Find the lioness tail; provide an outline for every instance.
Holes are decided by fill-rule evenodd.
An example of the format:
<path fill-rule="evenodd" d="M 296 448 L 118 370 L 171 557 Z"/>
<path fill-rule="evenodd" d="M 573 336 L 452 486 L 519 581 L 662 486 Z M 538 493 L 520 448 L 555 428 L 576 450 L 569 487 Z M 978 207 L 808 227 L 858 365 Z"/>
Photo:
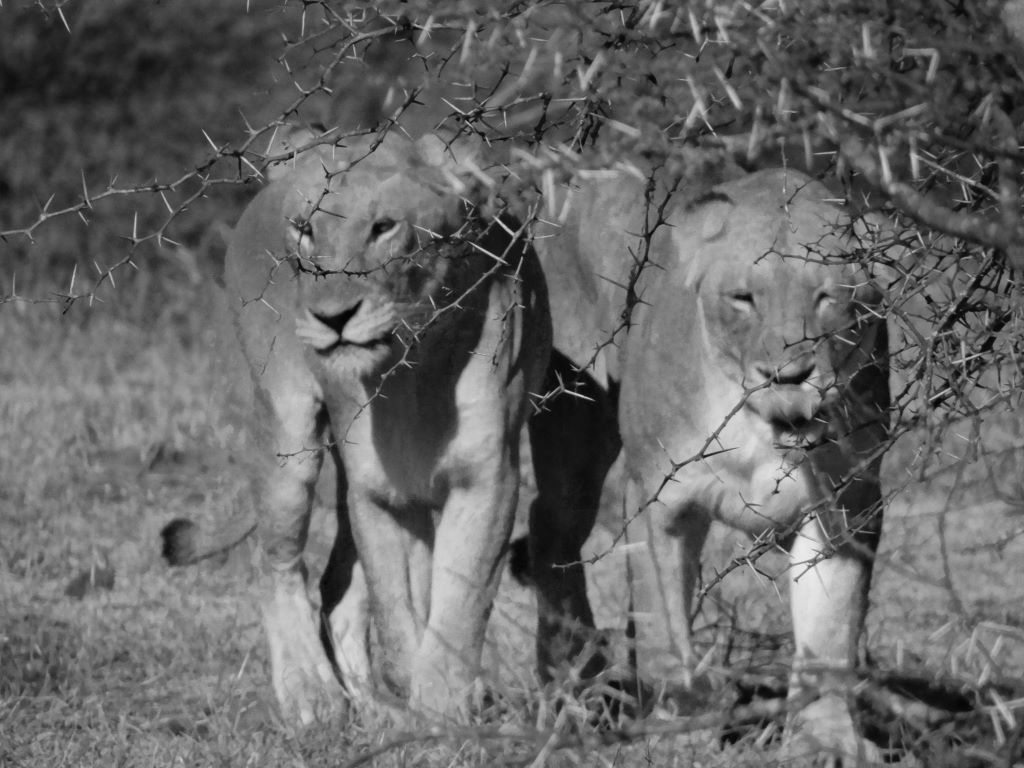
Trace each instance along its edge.
<path fill-rule="evenodd" d="M 205 531 L 190 520 L 179 518 L 171 521 L 161 531 L 163 558 L 172 566 L 190 565 L 231 549 L 246 539 L 256 528 L 255 520 L 251 517 L 243 516 L 239 519 L 231 522 L 224 527 L 211 533 Z"/>

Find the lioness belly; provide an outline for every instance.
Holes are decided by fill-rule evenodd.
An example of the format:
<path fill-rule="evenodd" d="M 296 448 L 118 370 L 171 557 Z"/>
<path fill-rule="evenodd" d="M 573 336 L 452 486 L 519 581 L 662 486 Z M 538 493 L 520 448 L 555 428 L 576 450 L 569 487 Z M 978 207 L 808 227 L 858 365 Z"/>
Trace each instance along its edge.
<path fill-rule="evenodd" d="M 488 321 L 475 349 L 462 352 L 463 359 L 444 365 L 425 363 L 404 371 L 397 371 L 383 382 L 379 391 L 366 391 L 368 406 L 350 419 L 348 424 L 341 424 L 342 450 L 351 485 L 376 495 L 389 506 L 398 507 L 413 503 L 439 508 L 452 488 L 472 482 L 491 482 L 491 472 L 500 465 L 509 449 L 519 444 L 508 435 L 518 435 L 518 426 L 524 417 L 527 388 L 539 386 L 539 364 L 521 365 L 521 327 L 515 318 L 503 323 L 501 339 Z"/>

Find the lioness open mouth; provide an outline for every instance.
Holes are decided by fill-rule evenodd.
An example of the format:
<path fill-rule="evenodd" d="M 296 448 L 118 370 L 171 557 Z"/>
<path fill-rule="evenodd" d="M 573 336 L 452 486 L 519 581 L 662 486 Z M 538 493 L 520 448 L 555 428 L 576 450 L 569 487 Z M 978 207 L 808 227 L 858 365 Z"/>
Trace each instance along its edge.
<path fill-rule="evenodd" d="M 800 447 L 807 449 L 825 442 L 829 429 L 829 420 L 823 402 L 812 403 L 808 400 L 797 404 L 793 409 L 777 408 L 770 414 L 764 414 L 775 435 L 779 445 L 783 447 Z"/>
<path fill-rule="evenodd" d="M 816 389 L 809 389 L 805 386 L 796 386 L 774 385 L 753 392 L 747 404 L 779 434 L 787 434 L 800 441 L 809 440 L 814 441 L 827 427 L 828 419 L 824 411 L 826 404 L 821 392 Z"/>
<path fill-rule="evenodd" d="M 798 433 L 809 430 L 822 421 L 813 417 L 809 418 L 799 416 L 794 418 L 777 417 L 769 420 L 772 427 L 778 430 Z"/>

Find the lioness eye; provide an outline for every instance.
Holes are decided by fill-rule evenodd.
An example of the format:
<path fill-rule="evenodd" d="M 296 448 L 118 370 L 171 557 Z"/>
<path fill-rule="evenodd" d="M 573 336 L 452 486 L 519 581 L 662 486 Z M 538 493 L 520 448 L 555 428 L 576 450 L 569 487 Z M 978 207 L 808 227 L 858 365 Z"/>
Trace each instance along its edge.
<path fill-rule="evenodd" d="M 313 229 L 311 223 L 307 220 L 299 218 L 289 219 L 289 226 L 295 252 L 302 258 L 307 259 L 311 259 L 313 248 Z"/>
<path fill-rule="evenodd" d="M 300 219 L 291 219 L 289 222 L 298 237 L 312 237 L 312 225 L 308 220 Z"/>
<path fill-rule="evenodd" d="M 376 241 L 398 229 L 399 223 L 389 218 L 383 218 L 372 223 L 370 234 L 370 242 Z"/>
<path fill-rule="evenodd" d="M 832 310 L 838 305 L 839 301 L 838 297 L 826 291 L 823 290 L 818 293 L 816 300 L 816 308 L 819 313 L 827 312 Z"/>
<path fill-rule="evenodd" d="M 744 312 L 751 312 L 756 304 L 752 292 L 740 290 L 742 291 L 734 291 L 727 294 L 728 301 L 737 309 Z"/>

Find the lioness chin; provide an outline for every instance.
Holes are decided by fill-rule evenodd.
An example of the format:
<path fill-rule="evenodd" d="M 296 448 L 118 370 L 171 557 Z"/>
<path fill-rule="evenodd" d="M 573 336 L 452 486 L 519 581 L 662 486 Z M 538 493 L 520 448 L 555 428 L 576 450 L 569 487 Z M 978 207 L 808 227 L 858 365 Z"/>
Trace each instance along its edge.
<path fill-rule="evenodd" d="M 849 222 L 823 186 L 798 173 L 772 169 L 721 184 L 696 202 L 666 207 L 668 225 L 656 229 L 648 242 L 636 235 L 647 230 L 643 187 L 625 180 L 585 184 L 575 190 L 568 221 L 559 233 L 537 241 L 550 289 L 560 381 L 575 381 L 590 399 L 561 397 L 531 421 L 539 494 L 531 512 L 530 556 L 540 609 L 539 655 L 551 668 L 571 662 L 593 624 L 583 582 L 580 548 L 594 522 L 603 478 L 622 443 L 629 480 L 625 507 L 638 690 L 670 695 L 675 688 L 689 686 L 696 661 L 691 639 L 692 600 L 700 575 L 700 554 L 712 520 L 760 536 L 772 531 L 790 545 L 792 615 L 796 646 L 790 694 L 798 713 L 789 729 L 824 749 L 872 757 L 873 749 L 857 736 L 848 700 L 882 515 L 878 465 L 887 436 L 887 342 L 884 322 L 874 310 L 881 294 L 849 255 L 859 246 Z M 641 265 L 629 324 L 621 324 L 632 269 Z M 573 367 L 593 366 L 574 376 Z"/>

